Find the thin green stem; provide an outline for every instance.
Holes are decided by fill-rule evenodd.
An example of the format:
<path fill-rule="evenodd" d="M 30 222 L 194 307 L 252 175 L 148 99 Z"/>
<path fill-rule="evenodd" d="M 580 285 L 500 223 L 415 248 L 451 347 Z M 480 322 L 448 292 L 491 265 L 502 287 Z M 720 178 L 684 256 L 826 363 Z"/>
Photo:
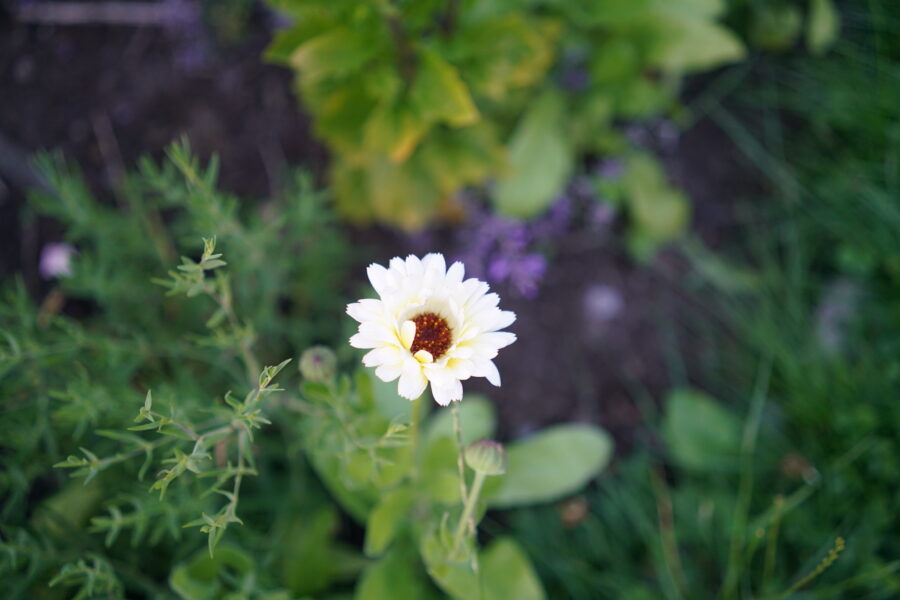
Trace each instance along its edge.
<path fill-rule="evenodd" d="M 784 504 L 784 498 L 781 494 L 774 499 L 773 506 L 774 514 L 772 524 L 768 531 L 761 590 L 763 594 L 767 593 L 769 585 L 774 569 L 781 516 Z"/>
<path fill-rule="evenodd" d="M 753 458 L 771 371 L 771 359 L 766 358 L 761 365 L 751 403 L 750 411 L 744 428 L 741 449 L 741 469 L 737 501 L 732 526 L 728 565 L 723 586 L 722 597 L 727 599 L 735 597 L 739 583 L 741 551 L 745 542 L 753 483 Z"/>
<path fill-rule="evenodd" d="M 412 401 L 411 414 L 410 435 L 412 470 L 411 478 L 415 481 L 419 479 L 419 473 L 420 435 L 421 423 L 423 416 L 425 403 L 422 396 Z"/>
<path fill-rule="evenodd" d="M 485 473 L 476 470 L 476 472 L 471 491 L 465 503 L 464 509 L 455 532 L 452 554 L 456 554 L 460 547 L 467 527 L 472 517 L 482 485 L 486 477 Z"/>
<path fill-rule="evenodd" d="M 457 403 L 451 403 L 451 411 L 453 418 L 453 422 L 457 451 L 457 463 L 459 480 L 460 484 L 461 502 L 465 504 L 468 498 L 468 494 L 465 475 L 464 456 L 463 457 L 464 449 L 458 405 Z"/>
<path fill-rule="evenodd" d="M 651 482 L 656 496 L 661 548 L 667 574 L 672 583 L 672 588 L 677 598 L 683 598 L 683 592 L 687 586 L 680 559 L 674 522 L 674 515 L 671 497 L 663 476 L 659 471 L 654 469 L 651 473 Z"/>

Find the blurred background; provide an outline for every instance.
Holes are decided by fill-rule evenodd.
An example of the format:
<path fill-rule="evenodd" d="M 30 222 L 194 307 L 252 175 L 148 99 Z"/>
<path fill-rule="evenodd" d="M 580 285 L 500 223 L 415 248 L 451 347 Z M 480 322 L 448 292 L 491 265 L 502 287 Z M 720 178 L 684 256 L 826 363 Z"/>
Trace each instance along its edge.
<path fill-rule="evenodd" d="M 42 540 L 37 512 L 65 488 L 65 475 L 49 468 L 99 429 L 123 425 L 115 399 L 158 368 L 186 393 L 203 384 L 158 358 L 110 376 L 121 357 L 106 344 L 116 336 L 170 349 L 204 326 L 191 312 L 167 313 L 150 280 L 175 267 L 177 256 L 199 254 L 200 237 L 215 234 L 235 268 L 236 304 L 245 308 L 266 356 L 297 355 L 313 342 L 335 347 L 345 364 L 353 364 L 342 306 L 365 293 L 364 266 L 398 256 L 440 251 L 498 290 L 502 308 L 517 312 L 516 343 L 500 355 L 501 389 L 473 380 L 466 390 L 487 395 L 497 407 L 500 439 L 513 440 L 556 422 L 590 422 L 607 430 L 617 443 L 612 463 L 590 489 L 560 504 L 489 515 L 485 530 L 511 533 L 526 548 L 551 598 L 772 597 L 817 568 L 841 536 L 841 555 L 800 598 L 892 598 L 900 594 L 900 438 L 900 4 L 893 0 L 580 0 L 388 1 L 246 0 L 72 1 L 6 0 L 0 7 L 0 287 L 0 325 L 9 346 L 0 357 L 5 429 L 36 428 L 0 440 L 2 533 L 16 598 L 67 597 L 79 588 L 44 587 L 77 548 L 67 542 L 25 542 L 21 532 Z M 159 589 L 124 571 L 126 597 L 166 597 L 171 548 L 148 571 Z M 54 350 L 65 340 L 93 338 L 89 356 Z M 190 182 L 209 176 L 220 195 L 208 200 Z M 325 597 L 331 581 L 292 590 Z M 84 524 L 102 503 L 85 499 Z M 70 324 L 57 331 L 47 324 L 57 317 Z"/>

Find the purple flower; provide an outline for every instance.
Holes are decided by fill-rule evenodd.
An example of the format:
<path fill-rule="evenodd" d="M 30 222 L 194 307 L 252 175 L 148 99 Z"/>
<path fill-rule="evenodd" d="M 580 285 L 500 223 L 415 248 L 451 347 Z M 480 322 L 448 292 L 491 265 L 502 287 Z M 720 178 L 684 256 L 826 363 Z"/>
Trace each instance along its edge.
<path fill-rule="evenodd" d="M 536 296 L 547 267 L 546 259 L 541 254 L 535 253 L 531 253 L 524 256 L 512 266 L 509 278 L 512 285 L 523 297 L 531 299 Z"/>
<path fill-rule="evenodd" d="M 39 266 L 39 270 L 42 276 L 46 279 L 52 279 L 58 277 L 70 276 L 72 271 L 71 262 L 71 258 L 76 252 L 74 247 L 65 243 L 49 243 L 43 247 L 41 254 Z"/>

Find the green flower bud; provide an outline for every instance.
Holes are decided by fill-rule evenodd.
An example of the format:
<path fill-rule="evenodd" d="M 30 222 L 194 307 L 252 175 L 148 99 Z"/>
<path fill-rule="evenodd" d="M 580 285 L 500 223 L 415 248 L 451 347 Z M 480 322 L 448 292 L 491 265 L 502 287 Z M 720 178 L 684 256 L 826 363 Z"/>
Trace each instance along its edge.
<path fill-rule="evenodd" d="M 304 351 L 301 356 L 298 367 L 301 374 L 304 378 L 310 381 L 320 383 L 326 383 L 332 380 L 336 374 L 337 358 L 333 351 L 329 348 L 325 346 L 313 346 Z"/>
<path fill-rule="evenodd" d="M 506 456 L 504 448 L 499 442 L 486 439 L 481 439 L 470 444 L 465 450 L 465 460 L 468 466 L 477 472 L 487 475 L 500 475 L 506 473 Z"/>

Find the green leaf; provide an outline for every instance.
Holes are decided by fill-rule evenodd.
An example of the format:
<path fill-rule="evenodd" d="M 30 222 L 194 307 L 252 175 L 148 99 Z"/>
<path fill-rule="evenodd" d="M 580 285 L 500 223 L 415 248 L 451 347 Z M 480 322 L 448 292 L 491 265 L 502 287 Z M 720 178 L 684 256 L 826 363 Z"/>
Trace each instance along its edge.
<path fill-rule="evenodd" d="M 653 21 L 652 36 L 653 42 L 647 51 L 646 60 L 649 65 L 668 71 L 678 72 L 707 70 L 745 58 L 745 49 L 739 38 L 729 30 L 719 24 L 705 19 L 679 18 L 668 15 L 660 15 Z"/>
<path fill-rule="evenodd" d="M 471 124 L 478 120 L 479 114 L 466 85 L 462 80 L 456 68 L 433 51 L 425 49 L 420 54 L 416 78 L 411 91 L 412 103 L 422 119 L 433 121 L 441 121 L 457 127 Z"/>
<path fill-rule="evenodd" d="M 174 568 L 169 577 L 169 584 L 182 600 L 210 600 L 223 597 L 223 586 L 220 580 L 220 573 L 225 575 L 228 579 L 233 581 L 236 575 L 238 581 L 245 575 L 252 575 L 254 568 L 253 562 L 250 556 L 241 550 L 232 546 L 221 546 L 212 558 L 204 551 L 198 553 L 194 559 L 188 563 L 181 563 Z"/>
<path fill-rule="evenodd" d="M 686 196 L 680 191 L 669 185 L 662 167 L 652 155 L 639 153 L 628 158 L 622 184 L 629 204 L 632 226 L 641 237 L 645 239 L 651 249 L 656 245 L 679 237 L 688 225 L 690 205 Z"/>
<path fill-rule="evenodd" d="M 406 161 L 416 148 L 419 142 L 432 125 L 407 102 L 403 100 L 398 101 L 378 107 L 371 113 L 365 124 L 365 144 L 375 152 L 389 157 L 391 161 L 398 164 Z"/>
<path fill-rule="evenodd" d="M 405 518 L 416 497 L 415 493 L 408 488 L 400 488 L 390 492 L 381 499 L 371 512 L 366 525 L 365 554 L 373 557 L 382 554 L 387 547 L 393 540 L 400 524 Z"/>
<path fill-rule="evenodd" d="M 511 171 L 509 176 L 499 181 L 492 196 L 496 209 L 507 216 L 523 218 L 536 216 L 546 208 L 563 188 L 573 167 L 573 151 L 565 135 L 564 121 L 565 103 L 563 97 L 555 90 L 548 90 L 531 105 L 514 132 L 509 147 L 509 152 Z"/>
<path fill-rule="evenodd" d="M 806 38 L 807 47 L 812 54 L 818 55 L 824 53 L 834 42 L 838 36 L 840 28 L 840 18 L 831 0 L 810 0 Z"/>
<path fill-rule="evenodd" d="M 541 80 L 552 63 L 556 46 L 555 39 L 562 29 L 556 20 L 527 18 L 525 11 L 514 10 L 493 17 L 470 20 L 453 35 L 448 48 L 449 60 L 463 72 L 476 97 L 486 97 L 499 103 L 508 102 L 508 97 L 515 89 L 525 89 Z M 476 10 L 474 6 L 466 10 Z"/>
<path fill-rule="evenodd" d="M 546 596 L 539 579 L 527 555 L 518 543 L 511 538 L 499 538 L 483 554 L 481 562 L 482 577 L 485 587 L 485 597 L 492 600 L 514 599 L 519 600 L 543 600 Z"/>
<path fill-rule="evenodd" d="M 455 443 L 452 438 L 441 436 L 428 443 L 421 465 L 422 476 L 421 487 L 429 496 L 436 503 L 452 506 L 460 503 L 460 488 L 457 464 L 457 452 Z"/>
<path fill-rule="evenodd" d="M 358 378 L 366 377 L 371 387 L 372 399 L 379 414 L 389 421 L 397 420 L 407 422 L 411 419 L 412 402 L 398 395 L 396 382 L 385 382 L 376 377 L 372 368 L 361 368 L 357 374 Z"/>
<path fill-rule="evenodd" d="M 685 467 L 700 470 L 723 468 L 731 465 L 739 450 L 741 431 L 740 420 L 724 409 L 710 397 L 698 391 L 683 389 L 672 392 L 668 397 L 662 430 L 663 436 L 675 461 Z"/>
<path fill-rule="evenodd" d="M 312 38 L 301 45 L 292 53 L 290 60 L 291 65 L 300 71 L 300 75 L 307 81 L 315 81 L 325 77 L 337 77 L 344 76 L 360 69 L 378 53 L 380 47 L 372 42 L 372 40 L 356 31 L 346 28 L 337 28 Z"/>
<path fill-rule="evenodd" d="M 749 33 L 750 40 L 759 47 L 774 52 L 783 51 L 793 46 L 801 31 L 802 23 L 801 11 L 795 6 L 790 4 L 761 4 L 753 10 Z"/>
<path fill-rule="evenodd" d="M 496 414 L 492 403 L 483 396 L 472 394 L 466 395 L 458 407 L 463 443 L 467 444 L 481 438 L 492 438 L 496 428 Z M 439 409 L 428 422 L 426 437 L 426 445 L 430 444 L 440 437 L 447 437 L 455 441 L 455 434 L 453 424 L 452 410 L 448 407 Z"/>
<path fill-rule="evenodd" d="M 510 444 L 507 449 L 508 467 L 497 491 L 486 500 L 491 507 L 506 507 L 552 501 L 570 494 L 578 490 L 603 469 L 611 457 L 613 444 L 608 434 L 595 426 L 584 424 L 568 424 L 549 428 L 521 441 Z"/>
<path fill-rule="evenodd" d="M 354 596 L 355 600 L 423 600 L 432 596 L 417 564 L 418 558 L 408 552 L 393 550 L 384 557 L 367 568 L 358 585 Z"/>
<path fill-rule="evenodd" d="M 487 549 L 479 553 L 479 570 L 475 571 L 467 560 L 453 559 L 452 550 L 445 545 L 438 531 L 433 530 L 422 539 L 421 553 L 431 578 L 451 597 L 458 600 L 543 600 L 546 596 L 538 578 L 526 554 L 516 542 L 509 538 L 496 539 Z"/>
<path fill-rule="evenodd" d="M 326 590 L 337 577 L 337 572 L 340 567 L 335 560 L 334 537 L 338 527 L 338 517 L 336 509 L 331 506 L 324 506 L 312 515 L 306 514 L 292 522 L 285 533 L 281 555 L 282 579 L 285 585 L 295 594 L 302 596 L 306 594 L 315 594 Z"/>

